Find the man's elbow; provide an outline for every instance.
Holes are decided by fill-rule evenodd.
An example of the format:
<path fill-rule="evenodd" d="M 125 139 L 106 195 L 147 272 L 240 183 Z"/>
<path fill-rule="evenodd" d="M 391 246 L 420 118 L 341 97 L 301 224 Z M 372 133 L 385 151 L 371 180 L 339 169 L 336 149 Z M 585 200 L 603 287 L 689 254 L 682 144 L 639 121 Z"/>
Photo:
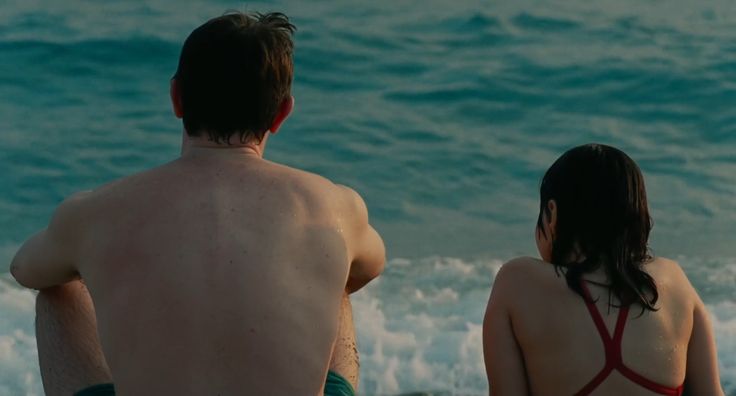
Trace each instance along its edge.
<path fill-rule="evenodd" d="M 352 294 L 358 291 L 367 285 L 367 284 L 376 277 L 349 277 L 346 286 L 346 291 L 348 294 Z"/>
<path fill-rule="evenodd" d="M 385 253 L 381 252 L 383 253 L 375 256 L 372 260 L 372 264 L 364 267 L 361 276 L 364 280 L 366 284 L 378 277 L 383 273 L 385 266 Z"/>
<path fill-rule="evenodd" d="M 9 268 L 9 271 L 13 277 L 17 280 L 18 275 L 19 271 L 19 268 L 15 261 L 12 261 Z"/>
<path fill-rule="evenodd" d="M 370 280 L 372 280 L 380 276 L 383 272 L 385 268 L 385 262 L 386 264 L 385 256 L 384 256 L 380 259 L 379 264 L 378 264 L 373 267 L 371 273 L 369 274 L 370 278 Z"/>
<path fill-rule="evenodd" d="M 11 264 L 9 269 L 12 276 L 19 285 L 29 288 L 32 288 L 28 284 L 25 279 L 26 278 L 24 273 L 23 266 L 19 262 L 18 258 L 14 258 Z"/>
<path fill-rule="evenodd" d="M 346 290 L 351 294 L 359 290 L 376 278 L 384 271 L 385 260 L 382 260 L 374 265 L 364 268 L 360 272 L 350 274 L 347 281 Z"/>
<path fill-rule="evenodd" d="M 10 266 L 10 272 L 12 276 L 18 284 L 26 288 L 31 289 L 40 290 L 45 286 L 38 284 L 36 277 L 33 274 L 29 273 L 29 270 L 17 256 L 13 260 Z"/>

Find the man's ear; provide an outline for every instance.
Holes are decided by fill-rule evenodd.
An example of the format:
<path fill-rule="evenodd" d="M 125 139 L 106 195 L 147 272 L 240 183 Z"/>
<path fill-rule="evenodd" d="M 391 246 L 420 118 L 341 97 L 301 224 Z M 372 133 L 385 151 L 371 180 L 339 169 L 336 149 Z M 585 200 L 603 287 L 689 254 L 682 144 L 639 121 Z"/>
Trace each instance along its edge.
<path fill-rule="evenodd" d="M 175 77 L 170 80 L 170 96 L 174 113 L 177 118 L 183 118 L 183 108 L 181 100 L 180 89 L 179 84 Z"/>
<path fill-rule="evenodd" d="M 283 101 L 279 107 L 279 110 L 271 125 L 269 129 L 270 132 L 276 134 L 282 124 L 290 114 L 294 107 L 294 96 L 290 96 Z"/>
<path fill-rule="evenodd" d="M 556 233 L 557 215 L 557 206 L 555 200 L 552 199 L 548 201 L 547 207 L 549 215 L 548 222 L 549 220 L 548 226 L 553 237 Z"/>

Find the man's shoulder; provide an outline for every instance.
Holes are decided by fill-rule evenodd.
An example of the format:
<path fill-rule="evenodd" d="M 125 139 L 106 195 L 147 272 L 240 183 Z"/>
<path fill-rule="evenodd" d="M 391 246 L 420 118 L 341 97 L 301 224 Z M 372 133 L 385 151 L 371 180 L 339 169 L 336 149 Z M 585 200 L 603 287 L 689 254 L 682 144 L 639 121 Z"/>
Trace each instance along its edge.
<path fill-rule="evenodd" d="M 318 187 L 334 188 L 335 184 L 331 180 L 324 176 L 308 170 L 302 169 L 279 163 L 264 160 L 265 163 L 272 168 L 274 172 L 288 178 L 293 182 L 295 181 L 305 183 L 314 184 Z"/>
<path fill-rule="evenodd" d="M 84 190 L 72 194 L 63 200 L 56 208 L 49 224 L 50 228 L 56 230 L 73 230 L 77 228 L 82 220 L 87 217 L 85 213 L 90 204 L 91 198 L 93 194 L 93 190 Z"/>
<path fill-rule="evenodd" d="M 129 200 L 134 196 L 136 190 L 146 189 L 146 185 L 154 185 L 155 174 L 159 171 L 155 168 L 149 170 L 143 171 L 113 180 L 88 190 L 83 190 L 72 194 L 62 201 L 57 208 L 56 213 L 66 214 L 83 219 L 95 217 L 95 213 L 107 211 L 111 205 Z"/>
<path fill-rule="evenodd" d="M 159 185 L 164 181 L 171 178 L 172 172 L 177 172 L 174 161 L 151 168 L 147 169 L 111 180 L 94 188 L 88 192 L 87 198 L 91 201 L 103 201 L 113 195 L 137 188 L 149 188 L 155 185 Z"/>
<path fill-rule="evenodd" d="M 350 189 L 342 185 L 336 183 L 324 176 L 307 170 L 296 168 L 279 163 L 269 162 L 269 166 L 271 166 L 274 172 L 274 176 L 278 178 L 290 188 L 297 189 L 303 193 L 315 196 L 316 198 L 330 200 L 343 199 L 350 194 Z"/>
<path fill-rule="evenodd" d="M 327 201 L 346 217 L 360 219 L 365 218 L 364 222 L 367 222 L 367 207 L 361 195 L 351 187 L 342 184 L 336 183 L 324 176 L 306 170 L 295 168 L 280 164 L 272 163 L 274 166 L 278 167 L 280 172 L 289 175 L 287 178 L 291 186 L 299 186 L 302 190 L 306 190 L 321 200 Z"/>

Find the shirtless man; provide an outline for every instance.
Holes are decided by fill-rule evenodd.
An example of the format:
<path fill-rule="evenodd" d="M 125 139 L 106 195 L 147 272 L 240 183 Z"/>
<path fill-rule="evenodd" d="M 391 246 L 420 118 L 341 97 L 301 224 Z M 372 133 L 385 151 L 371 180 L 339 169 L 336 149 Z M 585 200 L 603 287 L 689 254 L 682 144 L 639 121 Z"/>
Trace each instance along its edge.
<path fill-rule="evenodd" d="M 40 290 L 37 305 L 37 339 L 44 387 L 48 395 L 113 394 L 128 395 L 285 395 L 350 394 L 357 381 L 357 360 L 348 294 L 359 289 L 382 272 L 385 254 L 382 240 L 368 222 L 366 206 L 357 193 L 317 175 L 273 163 L 262 158 L 269 136 L 277 131 L 292 110 L 292 26 L 284 14 L 231 14 L 209 20 L 190 35 L 183 47 L 177 72 L 171 84 L 171 97 L 175 114 L 184 121 L 182 156 L 166 165 L 110 183 L 93 191 L 76 194 L 59 205 L 48 227 L 28 240 L 13 259 L 10 271 L 21 285 Z"/>

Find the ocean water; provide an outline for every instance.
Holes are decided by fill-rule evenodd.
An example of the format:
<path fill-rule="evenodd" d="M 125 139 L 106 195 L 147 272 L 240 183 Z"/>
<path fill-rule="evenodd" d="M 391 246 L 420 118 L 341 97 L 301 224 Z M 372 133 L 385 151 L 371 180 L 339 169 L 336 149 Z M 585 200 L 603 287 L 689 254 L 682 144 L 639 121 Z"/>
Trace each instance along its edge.
<path fill-rule="evenodd" d="M 372 221 L 387 242 L 389 261 L 384 276 L 353 297 L 362 364 L 360 394 L 383 395 L 418 392 L 448 395 L 481 395 L 487 392 L 481 349 L 481 319 L 496 271 L 510 257 L 536 254 L 533 239 L 539 179 L 548 166 L 569 147 L 595 141 L 621 147 L 640 164 L 646 179 L 655 225 L 651 242 L 654 253 L 679 260 L 711 311 L 717 338 L 723 386 L 729 395 L 736 395 L 736 89 L 736 6 L 730 1 L 535 1 L 411 1 L 335 2 L 129 1 L 110 4 L 81 0 L 0 2 L 0 261 L 7 263 L 25 238 L 46 224 L 54 206 L 70 194 L 176 158 L 181 129 L 168 104 L 168 86 L 182 42 L 195 26 L 229 9 L 287 12 L 298 27 L 296 38 L 295 113 L 268 145 L 267 158 L 311 170 L 358 189 L 368 204 Z M 16 287 L 0 263 L 0 395 L 42 395 L 33 332 L 33 293 Z"/>

